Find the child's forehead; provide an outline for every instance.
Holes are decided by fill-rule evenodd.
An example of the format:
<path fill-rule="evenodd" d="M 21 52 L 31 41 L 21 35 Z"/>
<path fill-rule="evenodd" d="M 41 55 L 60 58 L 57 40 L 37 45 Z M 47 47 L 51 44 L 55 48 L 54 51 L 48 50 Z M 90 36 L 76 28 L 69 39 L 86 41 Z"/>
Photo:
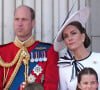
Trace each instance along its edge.
<path fill-rule="evenodd" d="M 81 76 L 81 80 L 86 81 L 90 81 L 88 80 L 92 81 L 90 80 L 96 80 L 96 75 L 94 74 L 85 74 Z"/>

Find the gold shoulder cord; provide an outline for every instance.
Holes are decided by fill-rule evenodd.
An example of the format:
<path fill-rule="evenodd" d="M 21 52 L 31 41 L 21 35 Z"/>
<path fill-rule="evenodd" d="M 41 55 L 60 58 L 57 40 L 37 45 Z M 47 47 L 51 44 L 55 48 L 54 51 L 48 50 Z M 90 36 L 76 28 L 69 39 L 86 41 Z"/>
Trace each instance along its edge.
<path fill-rule="evenodd" d="M 28 53 L 27 48 L 24 47 L 20 49 L 16 55 L 13 61 L 11 63 L 5 63 L 5 62 L 3 62 L 2 58 L 0 57 L 0 65 L 5 68 L 6 67 L 8 68 L 12 66 L 17 62 L 17 64 L 8 82 L 3 90 L 8 90 L 13 80 L 14 80 L 15 77 L 23 60 L 25 67 L 27 66 L 27 69 L 25 73 L 25 79 L 27 81 L 27 78 L 28 78 L 28 60 L 30 59 L 30 56 L 29 53 Z M 18 61 L 18 62 L 17 61 Z"/>
<path fill-rule="evenodd" d="M 28 62 L 30 58 L 30 56 L 27 50 L 27 46 L 28 48 L 29 46 L 30 48 L 31 44 L 32 46 L 35 41 L 34 37 L 32 35 L 29 39 L 24 42 L 24 46 L 18 39 L 19 38 L 15 38 L 14 44 L 18 47 L 20 48 L 14 59 L 11 63 L 5 63 L 0 56 L 0 64 L 3 68 L 4 66 L 4 77 L 3 86 L 6 81 L 8 75 L 9 69 L 9 68 L 15 64 L 16 63 L 17 63 L 15 68 L 8 82 L 3 90 L 8 90 L 14 79 L 21 65 L 22 62 L 22 60 L 25 66 L 25 74 L 24 72 L 25 76 L 25 82 L 27 82 L 28 76 L 28 71 L 29 69 Z M 5 68 L 8 68 L 7 74 L 5 76 Z"/>
<path fill-rule="evenodd" d="M 0 55 L 0 65 L 3 67 L 7 67 L 8 68 L 14 65 L 17 61 L 22 51 L 21 48 L 16 55 L 14 59 L 11 63 L 7 63 L 3 62 L 2 58 L 1 57 Z"/>

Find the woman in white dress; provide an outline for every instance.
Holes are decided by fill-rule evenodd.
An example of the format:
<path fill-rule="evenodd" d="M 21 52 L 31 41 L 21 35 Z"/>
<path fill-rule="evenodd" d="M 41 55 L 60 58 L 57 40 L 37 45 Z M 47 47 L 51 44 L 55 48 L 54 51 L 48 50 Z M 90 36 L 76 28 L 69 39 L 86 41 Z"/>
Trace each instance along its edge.
<path fill-rule="evenodd" d="M 75 12 L 71 17 L 69 17 L 63 25 L 58 33 L 56 38 L 54 42 L 54 47 L 55 51 L 56 51 L 60 52 L 59 51 L 66 47 L 70 50 L 72 51 L 73 55 L 72 57 L 69 53 L 70 57 L 71 56 L 70 58 L 65 56 L 60 58 L 58 63 L 59 69 L 60 82 L 59 85 L 59 90 L 76 90 L 77 82 L 77 76 L 80 71 L 85 67 L 90 67 L 94 69 L 98 74 L 99 77 L 100 75 L 100 68 L 99 70 L 100 64 L 100 53 L 90 52 L 86 49 L 90 44 L 90 40 L 87 34 L 86 35 L 86 31 L 85 28 L 84 28 L 89 15 L 89 8 L 84 8 L 79 11 Z M 99 84 L 100 82 L 100 76 L 99 78 Z M 100 90 L 100 84 L 99 86 L 99 90 Z"/>

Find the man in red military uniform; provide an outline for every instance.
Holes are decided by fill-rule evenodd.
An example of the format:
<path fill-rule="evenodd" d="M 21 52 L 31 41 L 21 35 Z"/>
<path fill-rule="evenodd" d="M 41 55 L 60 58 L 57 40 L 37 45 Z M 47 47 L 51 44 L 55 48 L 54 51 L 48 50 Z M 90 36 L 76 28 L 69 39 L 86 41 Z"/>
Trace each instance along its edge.
<path fill-rule="evenodd" d="M 57 63 L 58 59 L 58 53 L 54 51 L 53 46 L 53 45 L 47 43 L 43 43 L 38 41 L 35 41 L 34 37 L 32 35 L 32 28 L 34 27 L 35 23 L 35 14 L 33 10 L 30 7 L 26 6 L 21 6 L 16 9 L 14 17 L 14 29 L 16 36 L 14 42 L 4 45 L 0 46 L 0 84 L 0 90 L 24 90 L 25 85 L 28 83 L 37 82 L 42 84 L 44 88 L 44 90 L 57 90 L 58 86 L 58 79 L 59 79 Z"/>

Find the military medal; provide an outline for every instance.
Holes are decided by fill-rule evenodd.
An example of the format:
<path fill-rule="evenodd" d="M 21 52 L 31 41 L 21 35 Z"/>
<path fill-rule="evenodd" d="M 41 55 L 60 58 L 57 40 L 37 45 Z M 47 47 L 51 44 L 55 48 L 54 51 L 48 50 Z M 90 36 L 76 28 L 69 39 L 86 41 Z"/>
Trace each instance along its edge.
<path fill-rule="evenodd" d="M 39 53 L 35 52 L 35 62 L 38 62 L 38 54 Z"/>
<path fill-rule="evenodd" d="M 28 83 L 30 83 L 35 82 L 36 78 L 34 75 L 30 74 L 28 78 Z"/>
<path fill-rule="evenodd" d="M 47 61 L 46 54 L 45 50 L 43 53 L 44 57 L 43 56 L 43 61 Z"/>
<path fill-rule="evenodd" d="M 42 62 L 42 56 L 41 52 L 38 52 L 38 57 L 40 62 Z"/>
<path fill-rule="evenodd" d="M 42 62 L 42 58 L 40 56 L 39 61 Z"/>
<path fill-rule="evenodd" d="M 38 50 L 37 51 L 36 53 L 35 51 L 35 62 L 41 61 L 39 62 L 46 61 L 47 61 L 46 53 L 45 49 L 47 48 L 45 47 L 38 47 L 34 49 Z"/>
<path fill-rule="evenodd" d="M 33 70 L 34 72 L 37 76 L 41 73 L 42 73 L 43 68 L 42 70 L 41 66 L 37 65 L 36 65 Z"/>
<path fill-rule="evenodd" d="M 35 60 L 34 59 L 34 55 L 32 51 L 31 53 L 31 58 L 30 62 L 34 62 Z"/>

